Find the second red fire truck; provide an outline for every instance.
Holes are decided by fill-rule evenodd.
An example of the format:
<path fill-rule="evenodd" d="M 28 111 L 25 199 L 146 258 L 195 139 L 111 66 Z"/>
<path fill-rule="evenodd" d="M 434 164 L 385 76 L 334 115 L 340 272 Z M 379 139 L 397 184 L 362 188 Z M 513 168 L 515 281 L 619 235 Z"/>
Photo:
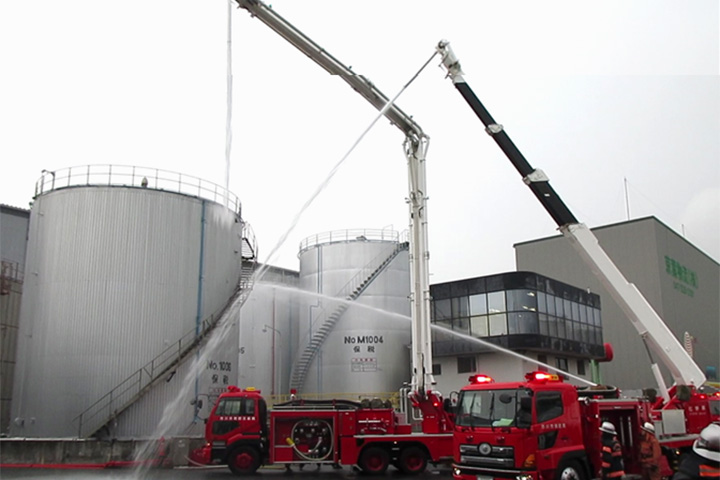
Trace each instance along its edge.
<path fill-rule="evenodd" d="M 607 420 L 616 427 L 622 448 L 626 474 L 641 474 L 639 445 L 644 422 L 655 422 L 661 445 L 670 456 L 691 446 L 697 435 L 679 434 L 661 434 L 673 412 L 662 421 L 662 411 L 654 411 L 651 401 L 638 398 L 618 398 L 618 389 L 597 387 L 580 388 L 564 382 L 562 376 L 539 371 L 527 374 L 524 381 L 495 383 L 489 376 L 477 375 L 470 377 L 470 384 L 461 390 L 456 411 L 453 474 L 455 479 L 470 480 L 499 478 L 521 480 L 587 480 L 599 476 L 601 461 L 600 425 Z M 707 396 L 690 389 L 674 411 L 687 423 L 680 426 L 683 430 L 698 432 L 712 421 Z M 672 458 L 663 457 L 660 467 L 662 476 L 671 475 Z"/>

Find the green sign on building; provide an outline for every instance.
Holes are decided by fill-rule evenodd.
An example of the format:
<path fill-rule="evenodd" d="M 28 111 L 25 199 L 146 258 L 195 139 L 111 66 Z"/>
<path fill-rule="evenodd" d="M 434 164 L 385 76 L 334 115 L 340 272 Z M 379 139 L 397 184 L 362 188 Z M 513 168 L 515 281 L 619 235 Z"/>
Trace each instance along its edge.
<path fill-rule="evenodd" d="M 698 288 L 698 278 L 696 273 L 676 260 L 666 255 L 665 257 L 666 272 L 676 280 L 673 283 L 674 288 L 684 294 L 693 297 L 696 289 Z"/>

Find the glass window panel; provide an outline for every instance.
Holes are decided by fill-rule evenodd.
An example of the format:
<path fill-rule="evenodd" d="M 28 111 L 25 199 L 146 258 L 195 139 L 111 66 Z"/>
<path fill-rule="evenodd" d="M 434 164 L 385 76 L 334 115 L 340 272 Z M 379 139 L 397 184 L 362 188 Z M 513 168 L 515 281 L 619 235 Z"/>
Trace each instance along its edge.
<path fill-rule="evenodd" d="M 589 328 L 590 328 L 586 323 L 582 323 L 581 326 L 582 337 L 582 341 L 586 343 L 590 343 L 590 335 Z"/>
<path fill-rule="evenodd" d="M 558 325 L 557 323 L 558 321 L 556 317 L 549 317 L 548 320 L 548 334 L 549 336 L 557 338 L 558 336 Z"/>
<path fill-rule="evenodd" d="M 556 315 L 555 304 L 555 297 L 551 295 L 547 294 L 546 295 L 546 299 L 547 313 L 550 315 Z"/>
<path fill-rule="evenodd" d="M 476 361 L 475 357 L 457 357 L 457 373 L 474 373 L 476 370 Z"/>
<path fill-rule="evenodd" d="M 512 312 L 508 314 L 508 334 L 535 334 L 539 333 L 537 314 L 533 312 Z"/>
<path fill-rule="evenodd" d="M 589 307 L 581 304 L 580 307 L 580 320 L 583 324 L 587 324 L 588 322 L 588 309 Z"/>
<path fill-rule="evenodd" d="M 580 323 L 578 322 L 573 322 L 574 340 L 581 342 L 582 340 L 582 327 Z"/>
<path fill-rule="evenodd" d="M 490 314 L 495 313 L 506 312 L 505 294 L 504 290 L 499 292 L 492 292 L 488 294 L 488 308 Z"/>
<path fill-rule="evenodd" d="M 571 301 L 564 298 L 563 303 L 563 308 L 564 310 L 563 317 L 567 319 L 571 319 L 572 317 L 572 312 Z"/>
<path fill-rule="evenodd" d="M 557 333 L 557 337 L 560 338 L 566 338 L 566 334 L 565 323 L 564 319 L 560 318 L 556 318 Z"/>
<path fill-rule="evenodd" d="M 579 311 L 580 305 L 576 302 L 571 302 L 572 314 L 572 319 L 576 321 L 580 321 L 580 316 Z"/>
<path fill-rule="evenodd" d="M 547 314 L 541 313 L 539 315 L 539 334 L 544 335 L 549 336 L 548 316 Z"/>
<path fill-rule="evenodd" d="M 567 358 L 556 358 L 556 367 L 566 372 L 568 372 L 568 365 Z"/>
<path fill-rule="evenodd" d="M 489 335 L 492 336 L 501 335 L 505 335 L 508 333 L 507 326 L 506 313 L 500 314 L 491 314 L 489 318 Z"/>
<path fill-rule="evenodd" d="M 471 317 L 470 321 L 471 327 L 471 335 L 478 337 L 488 337 L 488 317 L 484 315 L 480 316 Z"/>
<path fill-rule="evenodd" d="M 435 325 L 448 329 L 452 329 L 452 320 L 450 319 L 442 319 L 444 320 L 439 320 L 435 322 Z"/>
<path fill-rule="evenodd" d="M 560 297 L 555 297 L 555 313 L 557 317 L 562 317 L 564 316 L 563 311 L 563 299 Z"/>
<path fill-rule="evenodd" d="M 488 313 L 487 308 L 487 295 L 483 293 L 484 294 L 479 294 L 473 295 L 469 297 L 470 307 L 470 315 L 483 315 Z"/>
<path fill-rule="evenodd" d="M 450 299 L 444 299 L 440 300 L 434 300 L 435 308 L 435 319 L 437 323 L 441 323 L 441 321 L 451 319 L 451 304 Z"/>
<path fill-rule="evenodd" d="M 451 298 L 452 314 L 453 318 L 464 317 L 469 316 L 468 305 L 468 299 L 467 295 L 462 297 Z"/>
<path fill-rule="evenodd" d="M 546 304 L 546 294 L 543 292 L 538 291 L 537 293 L 537 297 L 538 311 L 539 312 L 547 313 L 548 312 Z"/>
<path fill-rule="evenodd" d="M 453 328 L 454 330 L 464 334 L 469 334 L 469 318 L 464 317 L 462 318 L 458 318 L 454 319 L 453 324 Z"/>
<path fill-rule="evenodd" d="M 601 325 L 601 314 L 599 309 L 593 308 L 593 323 L 596 327 Z"/>
<path fill-rule="evenodd" d="M 518 290 L 509 290 L 506 292 L 507 302 L 507 311 L 537 311 L 537 296 L 534 290 L 520 289 Z"/>

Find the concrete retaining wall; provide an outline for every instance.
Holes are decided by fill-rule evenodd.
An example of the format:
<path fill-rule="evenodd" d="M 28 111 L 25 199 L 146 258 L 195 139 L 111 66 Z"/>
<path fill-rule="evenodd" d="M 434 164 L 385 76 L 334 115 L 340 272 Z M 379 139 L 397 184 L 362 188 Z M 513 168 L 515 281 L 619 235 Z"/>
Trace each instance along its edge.
<path fill-rule="evenodd" d="M 53 465 L 82 468 L 125 467 L 138 465 L 138 454 L 149 451 L 149 456 L 142 455 L 144 459 L 155 466 L 162 467 L 187 466 L 190 450 L 201 447 L 204 442 L 203 438 L 189 437 L 176 437 L 165 442 L 142 440 L 122 440 L 66 439 L 44 439 L 6 438 L 0 439 L 0 466 L 12 466 Z"/>

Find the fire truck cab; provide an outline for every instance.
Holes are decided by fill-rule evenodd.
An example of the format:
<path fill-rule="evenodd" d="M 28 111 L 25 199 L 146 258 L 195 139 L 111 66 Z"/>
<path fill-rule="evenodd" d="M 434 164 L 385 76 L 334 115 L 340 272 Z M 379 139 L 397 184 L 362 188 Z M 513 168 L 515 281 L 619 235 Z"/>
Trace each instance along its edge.
<path fill-rule="evenodd" d="M 526 375 L 525 381 L 496 383 L 489 377 L 482 375 L 470 376 L 470 384 L 461 389 L 456 413 L 453 472 L 454 478 L 470 480 L 498 478 L 524 480 L 552 480 L 570 478 L 585 480 L 596 477 L 600 468 L 601 444 L 599 426 L 604 421 L 611 421 L 618 429 L 618 438 L 623 447 L 626 474 L 640 473 L 640 465 L 636 459 L 642 424 L 649 419 L 648 403 L 640 399 L 619 399 L 617 389 L 602 387 L 579 388 L 564 382 L 561 376 L 544 372 L 533 372 Z"/>

